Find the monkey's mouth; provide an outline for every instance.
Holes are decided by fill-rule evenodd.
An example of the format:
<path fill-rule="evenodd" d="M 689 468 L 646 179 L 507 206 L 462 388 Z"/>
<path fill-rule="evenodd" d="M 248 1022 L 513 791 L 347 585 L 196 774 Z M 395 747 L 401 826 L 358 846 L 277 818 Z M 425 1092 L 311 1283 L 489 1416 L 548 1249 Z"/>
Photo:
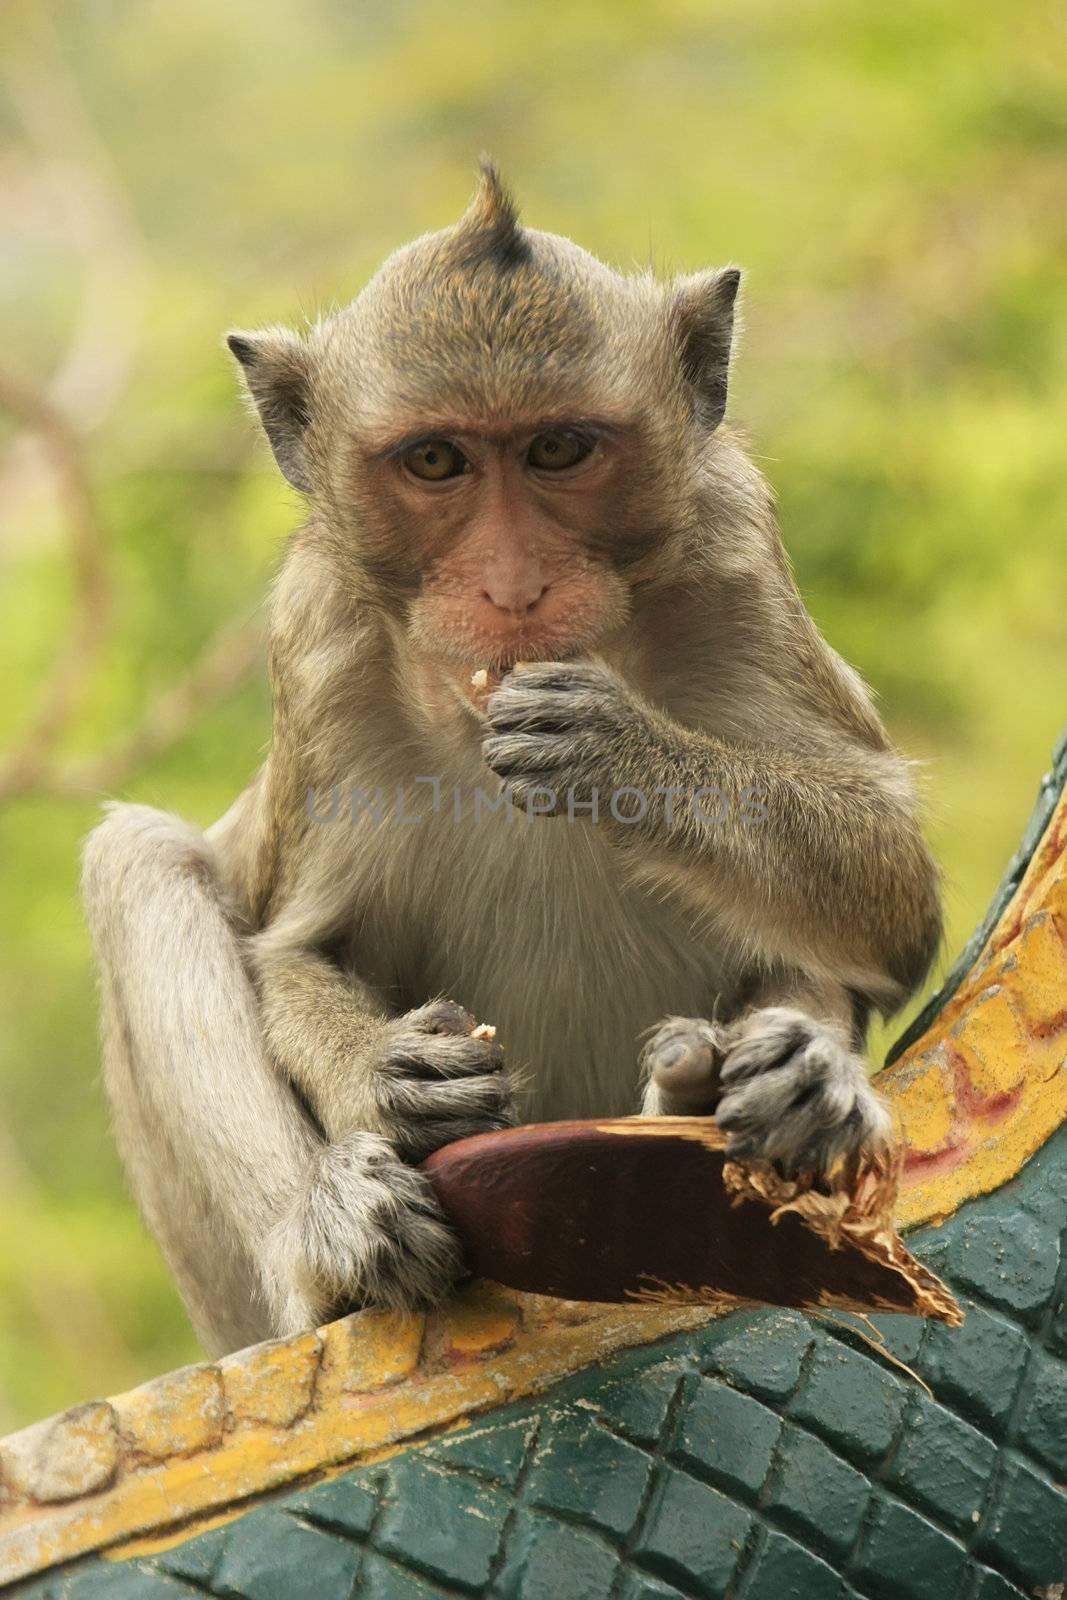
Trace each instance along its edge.
<path fill-rule="evenodd" d="M 489 697 L 498 689 L 510 671 L 519 671 L 533 663 L 533 658 L 527 654 L 510 660 L 483 667 L 473 672 L 465 689 L 466 698 L 484 717 Z M 578 651 L 572 650 L 567 652 L 557 652 L 541 655 L 541 660 L 559 661 L 577 659 Z"/>
<path fill-rule="evenodd" d="M 571 661 L 577 659 L 581 652 L 578 647 L 561 648 L 549 642 L 540 645 L 530 642 L 493 655 L 486 661 L 485 668 L 490 677 L 500 679 L 518 665 L 527 663 Z"/>

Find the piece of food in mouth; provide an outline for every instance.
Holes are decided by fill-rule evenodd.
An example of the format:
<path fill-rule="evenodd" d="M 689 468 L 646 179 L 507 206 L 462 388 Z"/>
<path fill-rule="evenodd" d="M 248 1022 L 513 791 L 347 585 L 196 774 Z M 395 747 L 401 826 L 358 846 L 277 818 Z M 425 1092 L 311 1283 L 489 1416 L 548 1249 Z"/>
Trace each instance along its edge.
<path fill-rule="evenodd" d="M 469 681 L 468 694 L 471 701 L 477 708 L 484 711 L 489 696 L 499 687 L 507 673 L 511 671 L 520 672 L 529 664 L 518 660 L 509 667 L 499 669 L 491 668 L 481 668 L 472 673 Z"/>
<path fill-rule="evenodd" d="M 483 667 L 472 674 L 469 681 L 468 694 L 470 700 L 477 709 L 484 712 L 489 697 L 502 681 L 502 674 Z"/>
<path fill-rule="evenodd" d="M 486 1023 L 481 1023 L 474 1028 L 470 1036 L 473 1039 L 487 1041 L 494 1041 L 496 1036 L 496 1026 Z"/>
<path fill-rule="evenodd" d="M 767 1162 L 731 1162 L 725 1155 L 727 1140 L 710 1117 L 631 1118 L 539 1124 L 460 1140 L 435 1152 L 422 1166 L 475 1274 L 520 1290 L 576 1300 L 652 1305 L 778 1305 L 810 1310 L 908 1313 L 959 1326 L 963 1315 L 946 1286 L 906 1250 L 892 1223 L 899 1173 L 899 1154 L 886 1152 L 863 1159 L 822 1189 L 809 1179 L 783 1180 Z"/>

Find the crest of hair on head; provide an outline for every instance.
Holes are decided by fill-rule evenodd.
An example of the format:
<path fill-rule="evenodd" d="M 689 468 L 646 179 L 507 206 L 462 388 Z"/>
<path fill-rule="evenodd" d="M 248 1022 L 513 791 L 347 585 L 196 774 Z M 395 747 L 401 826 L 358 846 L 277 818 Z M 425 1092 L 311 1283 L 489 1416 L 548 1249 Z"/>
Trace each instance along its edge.
<path fill-rule="evenodd" d="M 516 208 L 492 161 L 482 159 L 479 182 L 471 201 L 459 222 L 458 229 L 465 264 L 472 267 L 487 262 L 505 270 L 528 260 L 531 252 L 529 240 L 519 222 Z"/>

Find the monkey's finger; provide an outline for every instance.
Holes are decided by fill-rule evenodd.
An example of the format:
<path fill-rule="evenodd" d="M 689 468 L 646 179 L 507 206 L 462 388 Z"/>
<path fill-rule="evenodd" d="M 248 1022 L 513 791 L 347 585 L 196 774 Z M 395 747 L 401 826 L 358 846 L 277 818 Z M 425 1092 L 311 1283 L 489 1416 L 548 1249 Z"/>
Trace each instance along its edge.
<path fill-rule="evenodd" d="M 401 1020 L 405 1031 L 469 1035 L 476 1024 L 474 1016 L 455 1001 L 441 997 L 405 1014 Z"/>
<path fill-rule="evenodd" d="M 845 1121 L 855 1105 L 855 1087 L 837 1081 L 813 1080 L 801 1072 L 786 1067 L 772 1070 L 735 1088 L 726 1088 L 716 1111 L 716 1120 L 721 1130 L 744 1135 L 759 1129 L 770 1130 L 790 1122 L 817 1127 L 835 1127 Z"/>
<path fill-rule="evenodd" d="M 423 1177 L 401 1161 L 387 1141 L 374 1135 L 358 1134 L 323 1148 L 318 1177 L 306 1203 L 281 1219 L 271 1233 L 288 1276 L 320 1310 L 322 1316 L 337 1314 L 339 1306 L 370 1304 L 416 1309 L 441 1299 L 464 1268 L 459 1244 L 445 1222 L 432 1190 Z"/>
<path fill-rule="evenodd" d="M 726 1152 L 732 1158 L 755 1156 L 778 1162 L 788 1172 L 808 1169 L 825 1173 L 840 1156 L 887 1142 L 890 1135 L 890 1116 L 867 1081 L 859 1062 L 824 1035 L 788 1062 L 727 1090 L 715 1113 L 719 1127 L 731 1136 Z"/>
<path fill-rule="evenodd" d="M 604 692 L 609 689 L 622 690 L 622 681 L 602 663 L 584 660 L 573 659 L 560 661 L 523 663 L 521 668 L 514 668 L 505 675 L 496 693 L 516 691 L 534 693 L 541 690 L 560 692 Z"/>
<path fill-rule="evenodd" d="M 391 1042 L 384 1064 L 386 1074 L 422 1079 L 429 1078 L 457 1078 L 503 1071 L 505 1064 L 504 1048 L 496 1041 L 442 1034 L 438 1035 L 401 1035 Z"/>
<path fill-rule="evenodd" d="M 810 1105 L 830 1122 L 836 1123 L 846 1117 L 854 1104 L 859 1084 L 866 1079 L 857 1060 L 825 1036 L 817 1036 L 791 1056 L 767 1069 L 764 1073 L 743 1080 L 729 1079 L 727 1088 L 738 1091 L 762 1085 L 767 1104 L 778 1103 L 784 1108 Z"/>
<path fill-rule="evenodd" d="M 644 1047 L 639 1059 L 641 1070 L 656 1086 L 659 1092 L 659 1104 L 663 1115 L 683 1115 L 712 1111 L 719 1092 L 718 1070 L 721 1060 L 718 1037 L 712 1025 L 702 1019 L 671 1018 L 662 1025 Z"/>
<path fill-rule="evenodd" d="M 889 1117 L 872 1094 L 869 1099 L 857 1100 L 846 1118 L 829 1124 L 812 1108 L 804 1107 L 788 1117 L 764 1126 L 752 1126 L 743 1131 L 732 1132 L 725 1154 L 732 1159 L 756 1157 L 774 1162 L 788 1175 L 803 1171 L 827 1175 L 841 1159 L 888 1142 L 890 1131 Z"/>
<path fill-rule="evenodd" d="M 439 1149 L 463 1139 L 487 1133 L 503 1132 L 516 1125 L 513 1117 L 490 1117 L 480 1116 L 435 1121 L 431 1119 L 412 1121 L 406 1125 L 405 1134 L 398 1146 L 407 1161 L 417 1164 Z"/>
<path fill-rule="evenodd" d="M 525 784 L 558 781 L 561 775 L 582 771 L 582 751 L 580 743 L 567 735 L 509 733 L 491 736 L 482 742 L 483 758 L 491 769 L 502 777 L 520 777 Z"/>
<path fill-rule="evenodd" d="M 754 1015 L 750 1022 L 743 1024 L 723 1063 L 722 1074 L 724 1085 L 752 1078 L 790 1059 L 808 1044 L 816 1030 L 816 1024 L 799 1012 L 786 1008 L 767 1008 Z"/>
<path fill-rule="evenodd" d="M 813 1116 L 799 1115 L 771 1123 L 747 1126 L 742 1130 L 729 1126 L 730 1136 L 725 1153 L 728 1159 L 756 1158 L 773 1162 L 790 1175 L 802 1170 L 824 1173 L 828 1170 L 827 1157 L 850 1143 L 844 1122 L 832 1128 Z"/>
<path fill-rule="evenodd" d="M 399 1078 L 391 1081 L 385 1086 L 381 1097 L 387 1113 L 403 1119 L 452 1119 L 463 1117 L 509 1119 L 512 1103 L 510 1085 L 505 1074 L 492 1074 L 480 1077 L 446 1080 L 416 1080 Z"/>
<path fill-rule="evenodd" d="M 494 728 L 546 732 L 594 729 L 603 733 L 619 727 L 625 709 L 621 696 L 611 685 L 551 684 L 528 686 L 525 673 L 514 687 L 506 686 L 497 691 L 487 704 L 487 717 Z"/>
<path fill-rule="evenodd" d="M 597 719 L 600 703 L 595 697 L 570 693 L 539 692 L 535 693 L 498 691 L 491 704 L 489 719 L 494 728 L 503 731 L 560 732 L 591 724 Z"/>

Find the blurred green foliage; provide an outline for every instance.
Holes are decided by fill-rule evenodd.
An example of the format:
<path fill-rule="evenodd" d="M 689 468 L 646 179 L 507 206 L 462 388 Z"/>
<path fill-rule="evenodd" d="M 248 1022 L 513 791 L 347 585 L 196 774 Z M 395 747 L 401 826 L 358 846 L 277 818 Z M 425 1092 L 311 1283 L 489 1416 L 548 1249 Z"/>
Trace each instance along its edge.
<path fill-rule="evenodd" d="M 220 335 L 229 326 L 303 316 L 350 297 L 390 248 L 459 214 L 481 149 L 497 157 L 531 223 L 573 236 L 606 259 L 674 271 L 732 259 L 745 267 L 745 328 L 731 401 L 780 497 L 783 525 L 805 597 L 825 633 L 874 686 L 893 735 L 924 766 L 930 836 L 946 870 L 949 957 L 975 924 L 1017 840 L 1051 744 L 1067 714 L 1067 494 L 1063 446 L 1067 433 L 1067 110 L 1064 13 L 1039 0 L 975 7 L 960 0 L 907 0 L 867 9 L 839 0 L 574 0 L 566 6 L 398 0 L 226 0 L 92 0 L 76 8 L 9 0 L 0 21 L 2 367 L 51 389 L 81 432 L 113 569 L 115 616 L 62 748 L 66 757 L 107 750 L 230 617 L 254 617 L 296 507 L 243 413 Z M 77 851 L 101 796 L 55 796 L 40 787 L 0 812 L 0 1431 L 86 1397 L 123 1388 L 198 1353 L 166 1273 L 123 1191 L 97 1078 L 93 986 L 76 897 Z M 69 626 L 72 581 L 62 505 L 41 452 L 0 416 L 0 745 L 16 739 Z M 121 792 L 209 822 L 254 771 L 269 735 L 269 706 L 259 672 L 194 720 L 179 743 L 121 784 Z"/>

